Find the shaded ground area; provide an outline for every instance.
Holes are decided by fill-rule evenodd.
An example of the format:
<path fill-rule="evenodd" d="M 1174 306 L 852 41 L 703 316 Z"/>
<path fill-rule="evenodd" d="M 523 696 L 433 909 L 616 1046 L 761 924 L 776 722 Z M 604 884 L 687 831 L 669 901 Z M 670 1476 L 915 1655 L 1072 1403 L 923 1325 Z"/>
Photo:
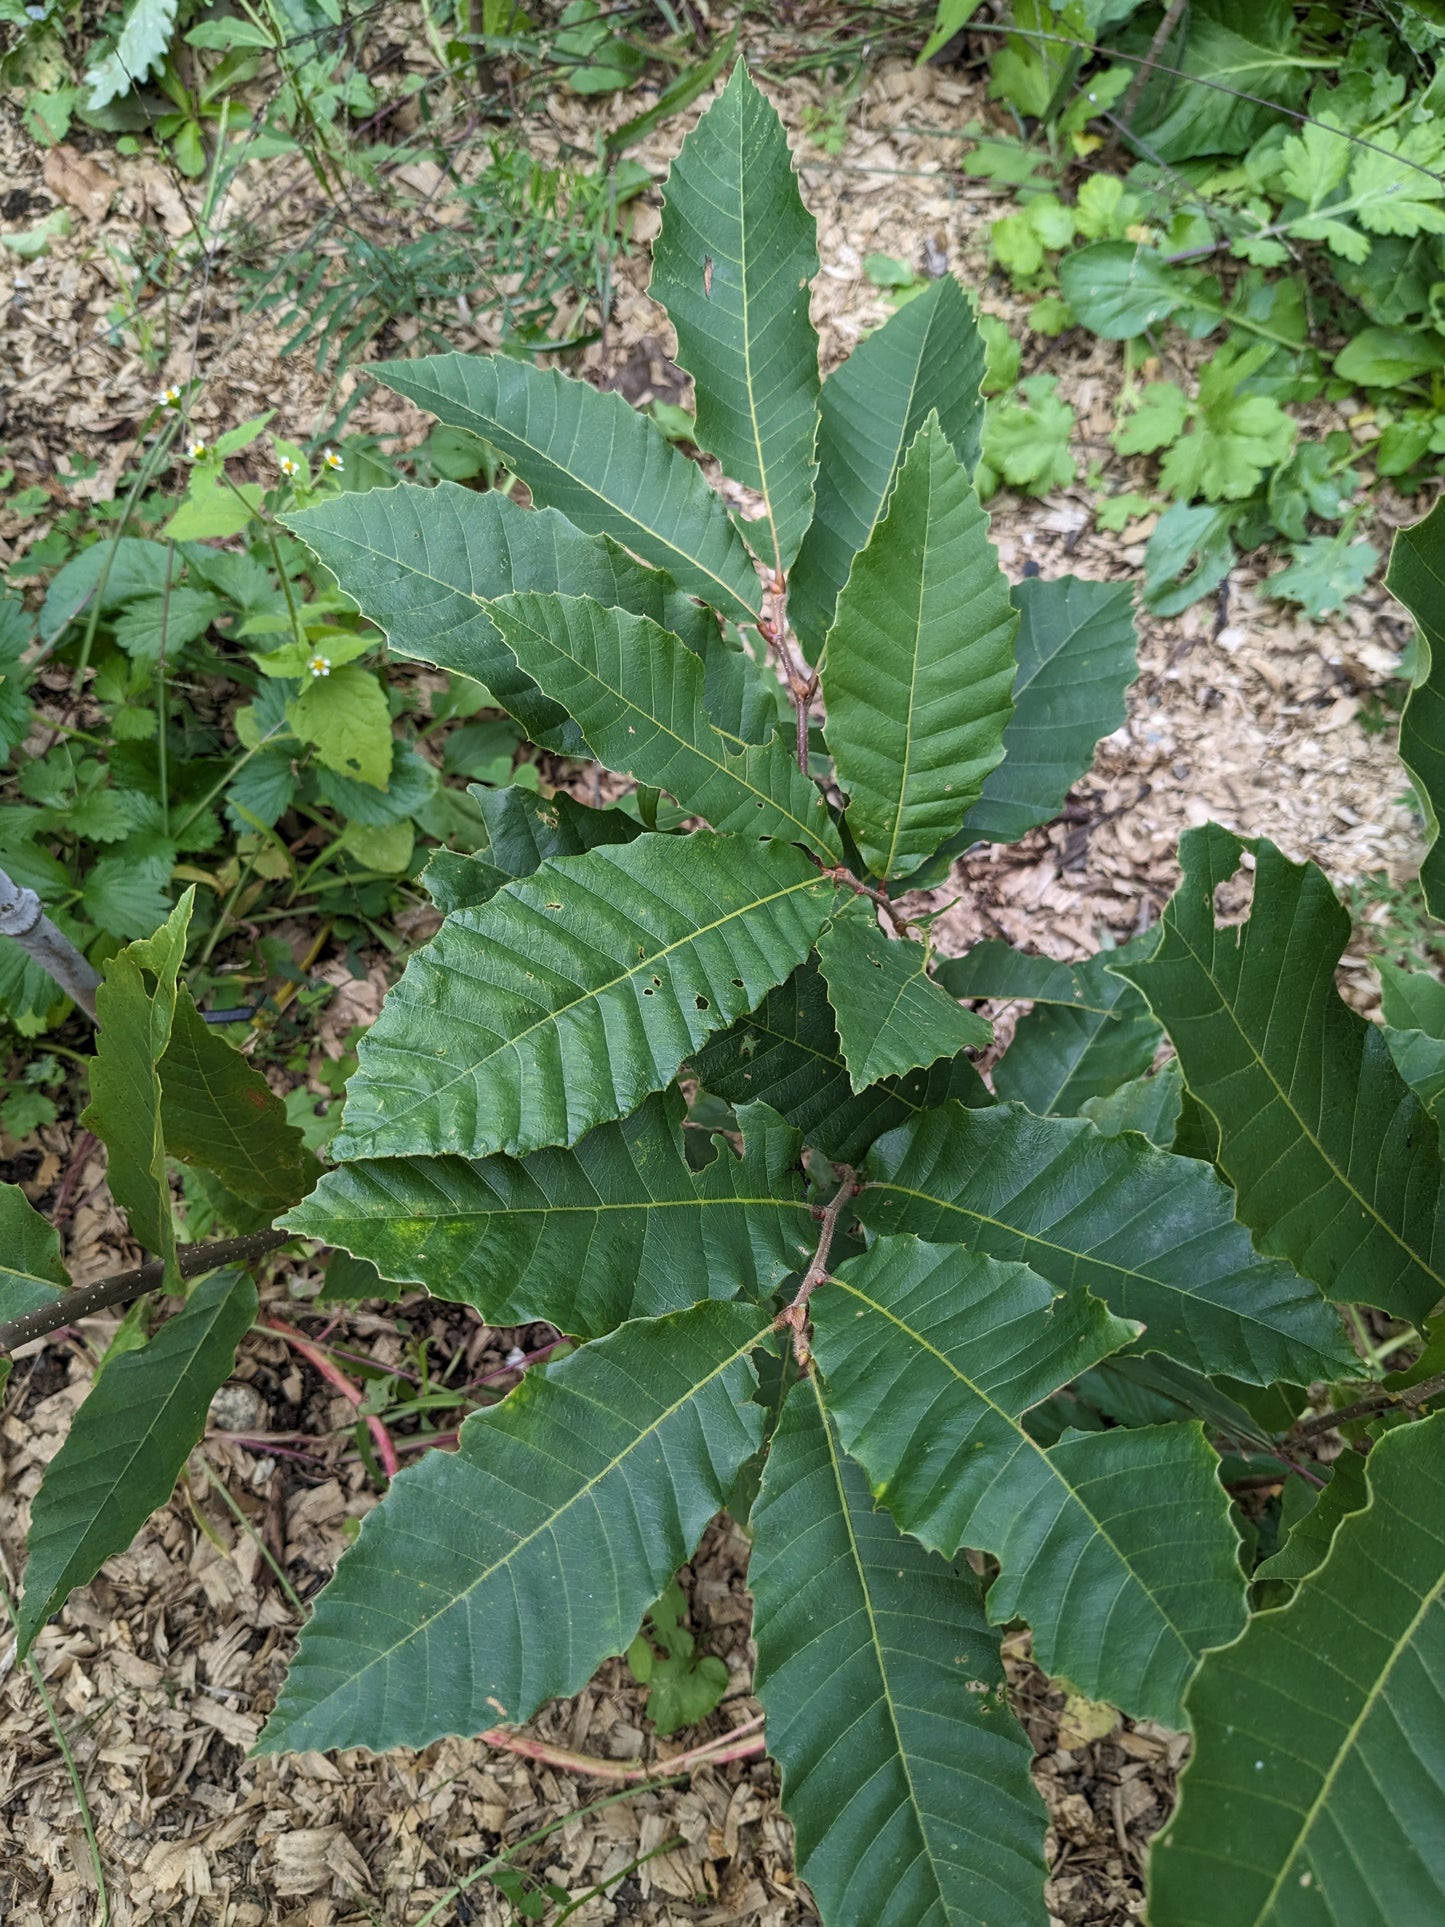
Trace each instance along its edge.
<path fill-rule="evenodd" d="M 428 1913 L 497 1848 L 554 1825 L 515 1865 L 578 1896 L 607 1883 L 571 1917 L 580 1922 L 799 1924 L 816 1918 L 795 1879 L 772 1767 L 747 1756 L 599 1806 L 617 1787 L 471 1741 L 445 1741 L 417 1755 L 244 1759 L 278 1687 L 300 1618 L 265 1555 L 303 1603 L 324 1581 L 376 1491 L 352 1438 L 350 1408 L 276 1336 L 252 1334 L 225 1407 L 172 1502 L 42 1636 L 36 1656 L 84 1777 L 118 1927 L 511 1922 L 515 1904 L 484 1881 Z M 1313 626 L 1262 600 L 1244 566 L 1221 596 L 1171 622 L 1147 621 L 1129 717 L 1054 827 L 961 864 L 940 934 L 950 950 L 989 934 L 1069 957 L 1150 922 L 1172 887 L 1177 836 L 1209 815 L 1321 861 L 1335 879 L 1409 875 L 1418 855 L 1390 733 L 1369 729 L 1369 695 L 1390 675 L 1407 627 L 1376 587 L 1341 620 Z M 154 161 L 93 148 L 67 177 L 39 166 L 8 109 L 0 149 L 0 191 L 77 207 L 75 235 L 11 273 L 6 343 L 16 368 L 3 429 L 20 487 L 38 482 L 63 501 L 113 488 L 162 381 L 202 374 L 197 427 L 215 431 L 269 404 L 301 436 L 325 421 L 356 375 L 334 384 L 302 357 L 279 361 L 280 328 L 247 317 L 222 251 L 168 311 L 171 345 L 150 362 L 104 338 L 119 279 L 110 253 L 148 229 L 180 246 L 192 223 L 175 183 Z M 886 65 L 849 111 L 846 142 L 835 158 L 799 139 L 807 196 L 819 216 L 823 271 L 814 308 L 830 363 L 888 311 L 861 266 L 871 251 L 947 266 L 1022 329 L 1005 293 L 987 283 L 987 222 L 1008 205 L 1002 190 L 962 175 L 959 130 L 983 105 L 961 78 Z M 1066 1702 L 1015 1654 L 1016 1697 L 1051 1813 L 1052 1910 L 1069 1927 L 1098 1927 L 1139 1917 L 1142 1844 L 1166 1816 L 1185 1742 Z M 97 1918 L 88 1851 L 63 1763 L 32 1678 L 0 1649 L 0 1911 L 9 1927 L 78 1927 Z M 579 1698 L 547 1708 L 532 1730 L 552 1747 L 651 1768 L 753 1721 L 744 1539 L 717 1526 L 685 1575 L 699 1646 L 727 1659 L 731 1692 L 705 1729 L 661 1743 L 646 1725 L 643 1693 L 616 1661 Z M 0 1426 L 0 1541 L 13 1594 L 27 1504 L 85 1386 L 90 1366 L 74 1343 L 18 1362 Z M 403 1371 L 422 1331 L 463 1382 L 504 1389 L 538 1333 L 491 1332 L 454 1307 L 412 1300 L 344 1313 L 333 1341 Z M 1040 502 L 1000 496 L 993 525 L 1006 570 L 1136 579 L 1149 524 L 1101 536 L 1083 485 Z M 61 1208 L 73 1272 L 84 1283 L 128 1256 L 94 1147 L 53 1126 L 13 1169 L 40 1209 Z M 664 320 L 645 297 L 646 259 L 635 251 L 619 263 L 613 318 L 582 364 L 639 400 L 678 394 Z M 1108 345 L 1073 337 L 1026 347 L 1025 371 L 1045 354 L 1081 420 L 1081 457 L 1125 478 L 1109 444 L 1117 361 Z M 244 174 L 233 218 L 267 222 L 281 250 L 315 215 L 299 163 Z M 592 141 L 600 109 L 559 95 L 531 133 L 538 154 Z M 424 419 L 382 394 L 360 404 L 351 426 L 419 439 Z M 271 1281 L 264 1302 L 294 1322 L 316 1282 L 304 1268 Z M 393 182 L 418 223 L 451 218 L 440 182 Z M 811 81 L 778 98 L 795 130 L 828 101 Z M 34 531 L 0 508 L 0 559 L 14 559 Z M 684 129 L 675 125 L 640 154 L 658 175 Z M 633 242 L 657 231 L 657 192 L 634 206 Z M 77 489 L 56 479 L 77 450 L 98 467 Z M 455 346 L 491 347 L 487 328 L 458 318 Z M 404 326 L 377 342 L 377 353 L 405 351 Z M 635 95 L 600 115 L 636 112 Z"/>

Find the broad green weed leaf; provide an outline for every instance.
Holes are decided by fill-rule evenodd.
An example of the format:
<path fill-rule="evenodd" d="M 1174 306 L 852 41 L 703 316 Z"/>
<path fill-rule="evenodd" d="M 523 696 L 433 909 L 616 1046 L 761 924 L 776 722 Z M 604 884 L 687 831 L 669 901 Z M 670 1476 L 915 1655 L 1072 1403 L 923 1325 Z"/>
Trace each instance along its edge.
<path fill-rule="evenodd" d="M 1186 280 L 1154 250 L 1124 241 L 1099 241 L 1071 253 L 1059 263 L 1059 286 L 1078 320 L 1091 332 L 1105 339 L 1132 339 L 1173 314 L 1188 301 Z"/>
<path fill-rule="evenodd" d="M 1315 535 L 1294 546 L 1287 566 L 1268 577 L 1262 587 L 1271 598 L 1297 603 L 1312 620 L 1318 621 L 1338 611 L 1365 589 L 1380 559 L 1380 551 L 1368 541 L 1350 541 L 1346 530 L 1335 536 Z"/>
<path fill-rule="evenodd" d="M 834 1159 L 854 1164 L 877 1138 L 928 1109 L 953 1100 L 976 1106 L 992 1104 L 992 1095 L 965 1053 L 898 1077 L 890 1077 L 861 1092 L 853 1094 L 823 976 L 812 959 L 766 996 L 752 1013 L 692 1054 L 688 1065 L 707 1091 L 736 1106 L 757 1102 L 768 1104 L 795 1125 L 809 1143 Z"/>
<path fill-rule="evenodd" d="M 885 513 L 857 557 L 839 599 L 822 666 L 828 741 L 840 786 L 849 794 L 847 824 L 872 873 L 883 880 L 908 874 L 958 830 L 990 771 L 1001 761 L 1015 673 L 1014 636 L 1019 624 L 969 476 L 932 411 L 905 456 Z"/>
<path fill-rule="evenodd" d="M 58 1231 L 29 1202 L 18 1185 L 4 1182 L 0 1187 L 0 1323 L 7 1323 L 51 1302 L 69 1287 L 71 1280 L 63 1262 Z"/>
<path fill-rule="evenodd" d="M 296 736 L 315 747 L 319 760 L 328 768 L 382 790 L 386 787 L 392 766 L 393 742 L 387 695 L 377 676 L 354 663 L 306 678 L 299 693 L 286 704 L 286 719 Z"/>
<path fill-rule="evenodd" d="M 756 1597 L 757 1691 L 767 1711 L 769 1747 L 782 1769 L 784 1803 L 797 1828 L 799 1867 L 828 1921 L 849 1927 L 918 1927 L 918 1923 L 1008 1922 L 1010 1927 L 1046 1927 L 1041 1885 L 1044 1812 L 1028 1775 L 1028 1747 L 1009 1710 L 996 1639 L 984 1618 L 978 1580 L 962 1561 L 955 1566 L 926 1552 L 871 1504 L 864 1477 L 840 1450 L 814 1376 L 789 1390 L 752 1516 L 754 1543 L 748 1582 Z"/>
<path fill-rule="evenodd" d="M 1298 424 L 1270 395 L 1243 392 L 1243 386 L 1272 351 L 1269 344 L 1262 343 L 1244 353 L 1222 348 L 1200 373 L 1197 400 L 1192 406 L 1193 428 L 1173 445 L 1160 470 L 1160 487 L 1181 501 L 1204 499 L 1210 502 L 1243 500 L 1255 491 L 1267 470 L 1285 461 L 1294 443 Z"/>
<path fill-rule="evenodd" d="M 1061 813 L 1070 787 L 1090 769 L 1098 742 L 1126 721 L 1126 692 L 1138 675 L 1137 641 L 1129 586 L 1091 582 L 1070 576 L 1050 581 L 1029 578 L 1011 591 L 1021 619 L 1016 641 L 1017 668 L 1013 691 L 1013 713 L 1004 730 L 1004 761 L 986 778 L 980 798 L 967 813 L 962 833 L 964 841 L 1012 842 Z"/>
<path fill-rule="evenodd" d="M 1085 1287 L 1120 1316 L 1145 1326 L 1139 1349 L 1159 1352 L 1200 1372 L 1228 1374 L 1252 1385 L 1354 1376 L 1360 1369 L 1329 1305 L 1287 1266 L 1257 1257 L 1233 1215 L 1233 1196 L 1208 1165 L 1157 1150 L 1137 1136 L 1103 1138 L 1083 1119 L 1039 1118 L 1013 1104 L 977 1110 L 951 1105 L 924 1114 L 874 1145 L 856 1212 L 879 1233 L 909 1232 L 932 1243 L 959 1243 L 996 1258 L 1026 1262 L 1058 1289 Z"/>
<path fill-rule="evenodd" d="M 1295 12 L 1286 0 L 1259 0 L 1244 6 L 1237 0 L 1199 0 L 1168 77 L 1151 85 L 1132 120 L 1132 130 L 1140 136 L 1140 149 L 1155 163 L 1175 163 L 1211 153 L 1242 154 L 1282 110 L 1299 107 L 1315 63 L 1301 54 Z M 1191 85 L 1197 77 L 1208 85 Z"/>
<path fill-rule="evenodd" d="M 92 865 L 85 878 L 80 904 L 90 921 L 110 935 L 139 941 L 165 921 L 171 910 L 170 884 L 177 853 L 174 846 L 148 831 L 133 835 Z"/>
<path fill-rule="evenodd" d="M 978 460 L 983 410 L 980 392 L 986 354 L 970 302 L 952 276 L 945 276 L 894 314 L 828 377 L 821 389 L 816 511 L 790 577 L 789 616 L 811 662 L 818 659 L 855 554 L 867 545 L 888 501 L 900 463 L 931 413 L 937 411 L 946 438 L 969 474 Z"/>
<path fill-rule="evenodd" d="M 413 1154 L 520 1155 L 549 1144 L 573 1143 L 598 1123 L 630 1113 L 644 1096 L 667 1085 L 686 1055 L 753 1005 L 803 960 L 833 905 L 835 886 L 791 845 L 699 832 L 684 839 L 660 835 L 544 863 L 534 876 L 505 885 L 486 905 L 453 913 L 437 937 L 414 956 L 361 1047 L 334 1153 L 338 1158 Z"/>
<path fill-rule="evenodd" d="M 227 607 L 219 597 L 188 585 L 172 586 L 169 594 L 141 597 L 127 603 L 113 623 L 116 643 L 135 660 L 154 663 L 159 659 L 163 646 L 172 662 L 183 648 L 205 635 L 215 620 Z"/>
<path fill-rule="evenodd" d="M 1149 382 L 1143 389 L 1138 404 L 1126 417 L 1112 438 L 1115 449 L 1125 455 L 1154 453 L 1176 441 L 1183 432 L 1189 413 L 1189 402 L 1182 389 L 1174 382 Z"/>
<path fill-rule="evenodd" d="M 211 1398 L 231 1372 L 236 1347 L 256 1314 L 256 1290 L 245 1274 L 221 1272 L 195 1287 L 185 1306 L 139 1349 L 110 1358 L 81 1406 L 32 1503 L 28 1561 L 18 1623 L 21 1654 L 74 1587 L 88 1583 L 108 1557 L 125 1549 L 150 1514 L 167 1501 L 188 1455 L 201 1436 Z"/>
<path fill-rule="evenodd" d="M 536 503 L 556 508 L 586 533 L 608 535 L 652 565 L 668 570 L 681 590 L 705 600 L 739 622 L 750 622 L 761 608 L 761 585 L 747 550 L 699 468 L 670 445 L 652 422 L 629 406 L 621 396 L 499 354 L 481 357 L 449 355 L 378 365 L 374 372 L 392 387 L 452 425 L 467 428 L 492 444 L 529 488 Z"/>
<path fill-rule="evenodd" d="M 175 1287 L 175 1236 L 166 1161 L 159 1066 L 170 1044 L 194 894 L 188 890 L 155 937 L 134 941 L 107 962 L 96 998 L 99 1043 L 91 1072 L 91 1103 L 80 1121 L 107 1146 L 107 1182 L 140 1245 L 166 1262 L 165 1289 Z"/>
<path fill-rule="evenodd" d="M 886 1078 L 902 1076 L 968 1049 L 979 1049 L 991 1042 L 992 1028 L 985 1020 L 966 1010 L 928 974 L 929 952 L 924 944 L 906 939 L 890 939 L 879 927 L 871 907 L 849 909 L 835 919 L 818 941 L 817 954 L 836 1021 L 842 1053 L 855 1096 Z"/>
<path fill-rule="evenodd" d="M 179 0 L 133 0 L 113 51 L 86 71 L 84 78 L 90 90 L 85 106 L 93 112 L 143 86 L 153 72 L 159 72 L 167 54 L 177 23 Z"/>
<path fill-rule="evenodd" d="M 1375 235 L 1445 234 L 1445 183 L 1439 178 L 1445 144 L 1431 114 L 1407 130 L 1384 128 L 1373 130 L 1370 142 L 1356 144 L 1349 182 L 1349 199 L 1359 223 Z"/>
<path fill-rule="evenodd" d="M 432 1452 L 399 1475 L 340 1563 L 306 1628 L 260 1752 L 426 1744 L 446 1734 L 471 1735 L 503 1721 L 523 1722 L 547 1699 L 580 1691 L 604 1658 L 626 1650 L 644 1616 L 725 1501 L 739 1468 L 761 1443 L 763 1410 L 750 1400 L 755 1381 L 748 1354 L 766 1339 L 772 1319 L 751 1307 L 709 1303 L 664 1319 L 631 1323 L 544 1371 L 532 1369 L 504 1402 L 465 1420 L 456 1452 Z"/>
<path fill-rule="evenodd" d="M 809 317 L 809 285 L 818 268 L 814 221 L 803 205 L 783 125 L 740 62 L 726 88 L 685 140 L 666 180 L 662 226 L 654 247 L 650 295 L 665 307 L 678 335 L 678 362 L 697 382 L 696 440 L 720 461 L 725 474 L 762 495 L 766 514 L 743 530 L 772 568 L 784 571 L 792 562 L 812 516 L 819 382 L 817 337 Z"/>
<path fill-rule="evenodd" d="M 1037 496 L 1068 485 L 1075 477 L 1078 467 L 1068 445 L 1076 419 L 1072 408 L 1058 396 L 1058 377 L 1042 374 L 1023 378 L 1014 397 L 999 399 L 990 406 L 984 429 L 983 458 L 985 465 L 1012 488 Z"/>
<path fill-rule="evenodd" d="M 1424 1318 L 1445 1291 L 1445 1242 L 1439 1138 L 1433 1122 L 1395 1069 L 1384 1036 L 1340 999 L 1333 973 L 1350 934 L 1350 920 L 1317 866 L 1292 864 L 1265 838 L 1247 844 L 1215 824 L 1187 833 L 1180 847 L 1184 878 L 1164 914 L 1160 944 L 1149 962 L 1119 965 L 1168 1029 L 1191 1094 L 1214 1119 L 1219 1135 L 1217 1162 L 1238 1193 L 1238 1212 L 1262 1252 L 1286 1259 L 1333 1298 L 1370 1303 L 1400 1317 Z M 1236 875 L 1246 850 L 1253 855 L 1253 905 L 1245 925 L 1215 927 L 1215 891 Z"/>
<path fill-rule="evenodd" d="M 1206 1660 L 1188 1697 L 1196 1739 L 1175 1818 L 1151 1855 L 1150 1920 L 1158 1927 L 1309 1927 L 1333 1921 L 1355 1927 L 1396 1927 L 1445 1915 L 1445 1867 L 1439 1851 L 1445 1816 L 1445 1422 L 1445 1413 L 1392 1431 L 1375 1445 L 1365 1466 L 1370 1503 L 1338 1526 L 1326 1564 L 1300 1585 L 1288 1606 L 1256 1616 L 1238 1641 Z"/>
<path fill-rule="evenodd" d="M 791 1272 L 805 1270 L 818 1240 L 800 1169 L 801 1135 L 762 1104 L 738 1107 L 746 1145 L 740 1157 L 723 1143 L 702 1171 L 691 1171 L 683 1154 L 680 1100 L 675 1093 L 648 1099 L 628 1118 L 598 1126 L 571 1150 L 545 1149 L 520 1160 L 507 1157 L 357 1160 L 326 1174 L 310 1197 L 286 1215 L 287 1227 L 370 1260 L 384 1277 L 422 1284 L 435 1296 L 470 1303 L 494 1326 L 507 1327 L 544 1319 L 577 1337 L 597 1337 L 630 1318 L 655 1317 L 708 1298 L 769 1297 Z"/>
<path fill-rule="evenodd" d="M 866 1469 L 875 1495 L 905 1530 L 948 1558 L 965 1545 L 997 1554 L 1001 1569 L 986 1602 L 992 1621 L 1028 1620 L 1039 1665 L 1086 1695 L 1174 1725 L 1181 1724 L 1181 1695 L 1202 1649 L 1233 1637 L 1245 1619 L 1244 1582 L 1216 1457 L 1197 1424 L 1068 1436 L 1046 1451 L 1027 1433 L 1022 1416 L 1077 1374 L 1130 1343 L 1138 1331 L 1082 1290 L 1059 1295 L 1029 1268 L 907 1238 L 890 1238 L 843 1264 L 813 1300 L 814 1347 L 844 1446 Z"/>
<path fill-rule="evenodd" d="M 235 1227 L 243 1231 L 269 1225 L 277 1213 L 306 1195 L 320 1177 L 320 1166 L 302 1142 L 300 1132 L 287 1121 L 285 1108 L 261 1074 L 220 1033 L 206 1024 L 183 985 L 178 990 L 169 1042 L 159 1065 L 162 1125 L 166 1151 L 181 1162 L 206 1168 L 223 1181 L 229 1193 L 249 1207 L 248 1221 Z"/>
<path fill-rule="evenodd" d="M 1445 920 L 1445 844 L 1439 832 L 1445 815 L 1445 502 L 1437 503 L 1425 520 L 1396 534 L 1385 584 L 1419 624 L 1416 672 L 1400 724 L 1400 755 L 1410 774 L 1425 817 L 1427 849 L 1420 873 L 1422 891 L 1433 915 Z"/>
<path fill-rule="evenodd" d="M 490 605 L 490 617 L 524 674 L 576 721 L 589 753 L 610 768 L 672 795 L 688 814 L 703 817 L 718 831 L 778 837 L 810 847 L 824 862 L 842 862 L 842 846 L 820 790 L 798 767 L 792 744 L 778 731 L 763 745 L 742 747 L 722 736 L 709 722 L 704 705 L 704 666 L 677 638 L 652 621 L 573 595 L 532 595 L 501 597 Z"/>

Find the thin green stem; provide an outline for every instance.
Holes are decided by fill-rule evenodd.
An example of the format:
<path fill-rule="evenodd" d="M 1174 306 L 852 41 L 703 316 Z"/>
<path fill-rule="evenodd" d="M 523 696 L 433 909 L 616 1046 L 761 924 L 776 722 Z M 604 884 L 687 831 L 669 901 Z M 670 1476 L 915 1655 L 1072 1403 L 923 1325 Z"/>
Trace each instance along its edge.
<path fill-rule="evenodd" d="M 285 1572 L 261 1536 L 239 1506 L 204 1454 L 200 1454 L 200 1463 L 207 1478 L 247 1535 L 252 1538 L 298 1617 L 304 1620 L 307 1615 L 307 1609 Z"/>
<path fill-rule="evenodd" d="M 33 1654 L 27 1654 L 24 1664 L 38 1695 L 68 1774 L 88 1846 L 99 1905 L 98 1927 L 109 1927 L 111 1911 L 103 1859 L 100 1850 L 85 1786 L 65 1731 Z M 13 1626 L 18 1629 L 18 1619 L 8 1585 L 0 1579 L 0 1601 Z"/>

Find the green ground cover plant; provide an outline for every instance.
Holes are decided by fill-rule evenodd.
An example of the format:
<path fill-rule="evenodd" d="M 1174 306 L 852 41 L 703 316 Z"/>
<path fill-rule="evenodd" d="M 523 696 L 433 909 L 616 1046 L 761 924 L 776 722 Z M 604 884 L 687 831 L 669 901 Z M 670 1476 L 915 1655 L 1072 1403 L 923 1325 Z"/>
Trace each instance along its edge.
<path fill-rule="evenodd" d="M 1239 553 L 1278 541 L 1286 555 L 1265 591 L 1321 619 L 1359 593 L 1382 557 L 1356 529 L 1371 487 L 1417 490 L 1445 471 L 1445 330 L 1439 298 L 1445 272 L 1439 48 L 1445 28 L 1433 7 L 1239 7 L 1231 0 L 1168 8 L 1126 0 L 1094 10 L 1017 0 L 1002 27 L 979 19 L 966 1 L 943 5 L 922 56 L 936 55 L 962 29 L 989 34 L 991 96 L 1017 129 L 974 127 L 979 142 L 963 165 L 1015 186 L 1020 208 L 992 224 L 993 256 L 1019 292 L 1034 296 L 1031 327 L 1048 337 L 1076 325 L 1123 346 L 1114 449 L 1141 462 L 1140 487 L 1098 500 L 1098 521 L 1108 529 L 1162 507 L 1146 556 L 1144 598 L 1157 613 L 1174 614 L 1218 587 Z M 985 437 L 991 470 L 1010 485 L 1040 495 L 1077 477 L 1069 413 L 1048 376 L 1033 376 L 1020 395 L 1007 380 Z M 1195 381 L 1172 378 L 1158 365 L 1167 327 L 1213 346 Z M 1299 435 L 1299 408 L 1354 398 L 1353 426 L 1318 441 Z"/>
<path fill-rule="evenodd" d="M 476 797 L 485 833 L 427 866 L 443 927 L 413 958 L 364 1039 L 322 1175 L 262 1078 L 197 1016 L 182 974 L 192 899 L 105 962 L 89 1121 L 152 1271 L 97 1291 L 68 1290 L 56 1232 L 6 1186 L 0 1350 L 103 1304 L 206 1274 L 156 1332 L 129 1320 L 34 1500 L 18 1649 L 168 1494 L 257 1304 L 241 1263 L 298 1236 L 351 1255 L 358 1297 L 385 1280 L 470 1305 L 495 1328 L 544 1321 L 570 1342 L 440 1450 L 395 1476 L 315 1606 L 260 1749 L 384 1748 L 523 1721 L 618 1654 L 666 1685 L 658 1722 L 698 1715 L 712 1689 L 678 1615 L 673 1579 L 721 1509 L 750 1533 L 759 1692 L 805 1879 L 829 1924 L 1044 1923 L 1044 1811 L 1008 1701 L 1000 1637 L 1025 1626 L 1036 1663 L 1083 1696 L 1193 1732 L 1195 1752 L 1150 1875 L 1154 1927 L 1431 1920 L 1444 1904 L 1445 1653 L 1440 1304 L 1445 1291 L 1439 1089 L 1445 1013 L 1429 973 L 1392 970 L 1386 1027 L 1365 1022 L 1334 986 L 1350 923 L 1322 871 L 1211 823 L 1185 837 L 1180 886 L 1157 926 L 1076 966 L 992 942 L 940 963 L 919 889 L 945 881 L 956 852 L 1048 823 L 1119 719 L 1136 660 L 1128 590 L 1076 579 L 1005 581 L 977 492 L 988 346 L 956 281 L 934 281 L 821 381 L 807 298 L 817 250 L 780 121 L 740 66 L 673 166 L 652 274 L 698 388 L 695 438 L 756 504 L 731 514 L 698 467 L 619 397 L 500 355 L 393 362 L 383 379 L 491 448 L 532 497 L 405 484 L 288 505 L 278 515 L 392 651 L 482 686 L 530 743 L 628 780 L 625 808 L 505 788 Z M 1390 581 L 1423 630 L 1400 743 L 1426 819 L 1425 906 L 1443 911 L 1445 508 L 1397 546 Z M 208 1172 L 234 1244 L 177 1241 L 170 1161 Z M 990 1009 L 1030 1005 L 985 1083 Z"/>
<path fill-rule="evenodd" d="M 193 935 L 201 940 L 201 962 L 234 936 L 238 919 L 263 924 L 289 906 L 339 919 L 345 936 L 384 933 L 430 847 L 474 840 L 483 818 L 466 782 L 538 785 L 515 726 L 472 680 L 450 677 L 442 688 L 421 689 L 385 675 L 385 637 L 360 617 L 278 519 L 290 508 L 395 479 L 395 473 L 363 438 L 311 454 L 273 432 L 269 416 L 245 421 L 210 445 L 177 446 L 182 397 L 176 390 L 163 402 L 137 478 L 174 464 L 183 493 L 140 491 L 120 533 L 64 516 L 23 560 L 28 574 L 59 560 L 34 617 L 14 595 L 0 599 L 0 864 L 21 885 L 41 892 L 50 914 L 93 962 L 148 934 L 169 914 L 177 886 L 200 885 Z M 0 955 L 0 1001 L 9 1025 L 32 1037 L 62 1021 L 69 1006 L 47 976 L 9 943 Z M 419 453 L 421 467 L 470 476 L 486 469 L 486 457 L 470 437 L 433 438 Z M 54 692 L 38 678 L 61 669 L 89 707 L 78 724 L 55 719 Z M 253 975 L 230 973 L 210 986 L 214 1008 L 243 1004 Z M 52 697 L 37 732 L 33 695 Z"/>

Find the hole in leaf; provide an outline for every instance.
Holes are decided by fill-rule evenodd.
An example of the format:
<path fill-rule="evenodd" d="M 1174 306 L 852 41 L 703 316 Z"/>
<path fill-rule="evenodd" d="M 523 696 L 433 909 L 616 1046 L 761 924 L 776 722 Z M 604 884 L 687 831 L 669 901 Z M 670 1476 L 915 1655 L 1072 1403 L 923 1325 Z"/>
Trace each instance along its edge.
<path fill-rule="evenodd" d="M 705 1011 L 710 1008 L 709 999 L 700 995 L 695 998 L 695 1008 L 700 1011 Z"/>

